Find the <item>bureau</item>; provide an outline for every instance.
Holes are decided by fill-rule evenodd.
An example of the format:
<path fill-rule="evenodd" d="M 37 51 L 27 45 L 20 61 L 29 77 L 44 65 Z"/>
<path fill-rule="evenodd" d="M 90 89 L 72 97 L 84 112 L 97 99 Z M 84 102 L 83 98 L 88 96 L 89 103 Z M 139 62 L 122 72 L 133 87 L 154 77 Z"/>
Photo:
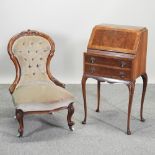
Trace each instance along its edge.
<path fill-rule="evenodd" d="M 97 80 L 97 107 L 96 112 L 99 112 L 100 102 L 100 88 L 101 82 L 116 83 L 122 83 L 128 86 L 129 94 L 128 110 L 127 123 L 127 134 L 129 135 L 131 134 L 130 125 L 130 117 L 131 113 L 132 103 L 134 92 L 136 79 L 141 76 L 143 81 L 143 87 L 141 100 L 140 115 L 140 121 L 144 122 L 143 113 L 143 107 L 145 95 L 147 84 L 146 63 L 147 43 L 147 38 L 148 30 L 144 27 L 127 26 L 115 25 L 101 24 L 103 25 L 98 25 L 93 28 L 91 36 L 88 43 L 87 52 L 84 53 L 84 63 L 83 61 L 84 67 L 82 81 L 82 88 L 84 104 L 84 115 L 85 113 L 84 119 L 82 123 L 86 125 L 87 115 L 86 89 L 86 82 L 88 78 L 92 78 Z"/>

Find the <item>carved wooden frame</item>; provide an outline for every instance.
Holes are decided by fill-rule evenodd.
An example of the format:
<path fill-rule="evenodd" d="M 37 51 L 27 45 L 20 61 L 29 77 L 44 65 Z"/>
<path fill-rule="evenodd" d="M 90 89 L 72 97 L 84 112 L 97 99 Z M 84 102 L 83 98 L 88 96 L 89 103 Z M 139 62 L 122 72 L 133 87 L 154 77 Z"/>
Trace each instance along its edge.
<path fill-rule="evenodd" d="M 16 87 L 20 80 L 21 76 L 21 68 L 17 58 L 16 57 L 13 53 L 12 48 L 15 41 L 19 38 L 25 36 L 39 36 L 45 38 L 49 43 L 51 47 L 50 53 L 49 54 L 47 58 L 46 67 L 46 71 L 49 78 L 52 81 L 57 85 L 61 87 L 65 88 L 65 84 L 64 84 L 59 81 L 51 74 L 50 69 L 50 62 L 52 57 L 53 57 L 55 50 L 55 46 L 54 42 L 51 37 L 46 34 L 33 30 L 29 30 L 29 29 L 26 31 L 24 31 L 12 37 L 9 42 L 7 47 L 10 58 L 13 62 L 16 70 L 16 74 L 14 82 L 11 85 L 9 89 L 10 93 L 12 94 L 14 91 Z M 68 105 L 70 106 L 66 106 L 58 108 L 53 110 L 39 111 L 30 111 L 24 112 L 20 109 L 16 109 L 15 116 L 16 114 L 16 118 L 19 123 L 19 130 L 18 128 L 19 135 L 17 136 L 22 137 L 23 135 L 24 129 L 24 125 L 23 121 L 24 115 L 29 114 L 39 114 L 50 113 L 65 109 L 68 109 L 67 120 L 69 128 L 69 129 L 73 131 L 72 125 L 73 127 L 74 123 L 71 119 L 74 112 L 73 102 Z"/>

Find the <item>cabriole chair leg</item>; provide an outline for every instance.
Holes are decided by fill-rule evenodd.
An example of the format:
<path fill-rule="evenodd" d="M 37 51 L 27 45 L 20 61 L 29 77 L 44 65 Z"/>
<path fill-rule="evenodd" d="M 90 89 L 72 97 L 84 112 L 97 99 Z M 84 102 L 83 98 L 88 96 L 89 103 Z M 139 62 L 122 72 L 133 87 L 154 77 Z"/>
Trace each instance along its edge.
<path fill-rule="evenodd" d="M 22 110 L 18 109 L 16 109 L 16 118 L 19 124 L 18 133 L 19 134 L 16 136 L 21 137 L 23 136 L 24 128 L 23 120 L 24 114 Z"/>
<path fill-rule="evenodd" d="M 69 104 L 68 108 L 68 112 L 67 119 L 68 125 L 70 130 L 73 131 L 75 129 L 72 127 L 74 124 L 74 123 L 71 119 L 74 112 L 74 107 L 72 102 L 71 104 Z"/>

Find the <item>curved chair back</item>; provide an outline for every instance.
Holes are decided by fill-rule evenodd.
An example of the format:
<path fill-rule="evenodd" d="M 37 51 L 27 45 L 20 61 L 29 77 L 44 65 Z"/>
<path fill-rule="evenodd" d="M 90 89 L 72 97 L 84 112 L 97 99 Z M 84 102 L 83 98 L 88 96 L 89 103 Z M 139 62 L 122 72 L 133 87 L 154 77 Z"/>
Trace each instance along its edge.
<path fill-rule="evenodd" d="M 52 76 L 50 72 L 50 66 L 49 68 L 51 58 L 54 54 L 55 49 L 55 45 L 52 39 L 47 35 L 43 33 L 36 31 L 31 30 L 27 30 L 20 33 L 12 37 L 9 42 L 8 47 L 8 52 L 10 56 L 10 57 L 14 64 L 16 69 L 16 77 L 13 83 L 9 89 L 12 94 L 15 88 L 16 88 L 17 84 L 22 84 L 24 80 L 25 81 L 31 81 L 42 80 L 47 80 L 52 78 Z"/>

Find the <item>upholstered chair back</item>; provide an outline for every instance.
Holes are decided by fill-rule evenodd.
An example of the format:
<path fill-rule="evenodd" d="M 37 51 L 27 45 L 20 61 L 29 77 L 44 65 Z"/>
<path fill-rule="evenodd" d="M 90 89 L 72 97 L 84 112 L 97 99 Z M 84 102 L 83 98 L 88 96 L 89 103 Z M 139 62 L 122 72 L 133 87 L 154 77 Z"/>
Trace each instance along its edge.
<path fill-rule="evenodd" d="M 19 83 L 20 84 L 27 81 L 27 82 L 32 81 L 40 80 L 40 81 L 49 79 L 51 74 L 50 75 L 49 66 L 50 60 L 54 53 L 55 47 L 53 40 L 48 36 L 42 33 L 35 31 L 28 30 L 17 35 L 10 40 L 8 47 L 10 49 L 8 49 L 10 56 L 14 63 L 16 67 L 16 75 L 15 84 Z"/>
<path fill-rule="evenodd" d="M 64 109 L 68 109 L 67 121 L 68 123 L 69 129 L 73 131 L 73 127 L 74 123 L 71 119 L 74 112 L 73 101 L 74 103 L 74 98 L 71 93 L 64 89 L 65 85 L 52 76 L 50 72 L 50 61 L 53 55 L 54 55 L 55 47 L 53 40 L 47 35 L 41 32 L 28 30 L 20 33 L 11 38 L 8 44 L 8 51 L 9 55 L 15 66 L 16 70 L 16 75 L 15 79 L 13 83 L 9 88 L 16 111 L 16 118 L 19 124 L 18 133 L 19 131 L 19 137 L 23 136 L 24 128 L 23 118 L 25 114 L 29 114 L 38 113 L 38 114 L 45 113 L 49 113 Z"/>

